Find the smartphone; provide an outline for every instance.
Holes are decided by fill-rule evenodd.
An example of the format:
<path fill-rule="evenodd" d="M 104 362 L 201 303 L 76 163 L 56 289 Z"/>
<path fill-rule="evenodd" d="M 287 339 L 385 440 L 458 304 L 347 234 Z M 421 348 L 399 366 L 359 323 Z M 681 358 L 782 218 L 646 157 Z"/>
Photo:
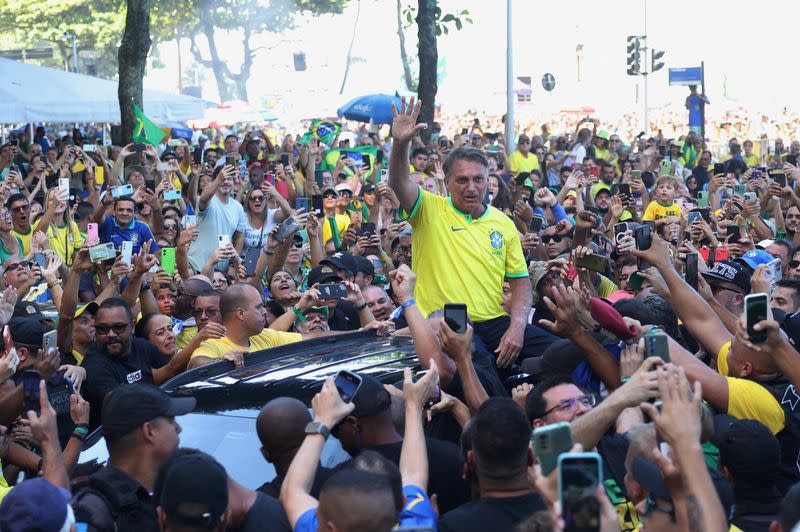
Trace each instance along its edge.
<path fill-rule="evenodd" d="M 218 248 L 222 248 L 227 246 L 231 243 L 231 239 L 230 235 L 218 235 Z"/>
<path fill-rule="evenodd" d="M 111 189 L 112 198 L 118 198 L 132 195 L 134 191 L 133 190 L 133 186 L 130 184 L 125 184 L 127 185 L 118 186 Z"/>
<path fill-rule="evenodd" d="M 182 219 L 182 225 L 183 229 L 185 229 L 190 226 L 195 225 L 196 225 L 197 222 L 196 215 L 184 215 Z"/>
<path fill-rule="evenodd" d="M 715 175 L 720 174 L 724 174 L 725 172 L 725 164 L 723 163 L 715 163 L 713 169 L 713 174 Z"/>
<path fill-rule="evenodd" d="M 96 150 L 96 145 L 94 144 L 83 144 L 82 149 L 85 152 L 95 152 Z"/>
<path fill-rule="evenodd" d="M 318 218 L 324 217 L 325 215 L 323 207 L 323 195 L 312 195 L 311 200 L 311 204 L 314 211 Z"/>
<path fill-rule="evenodd" d="M 181 192 L 177 190 L 166 190 L 163 194 L 163 199 L 166 201 L 176 201 L 180 200 L 181 196 Z"/>
<path fill-rule="evenodd" d="M 388 169 L 384 168 L 381 168 L 380 173 L 380 182 L 387 183 L 388 181 L 388 175 L 389 177 Z"/>
<path fill-rule="evenodd" d="M 734 186 L 734 194 L 740 196 L 744 196 L 746 193 L 746 186 L 741 184 L 738 184 Z"/>
<path fill-rule="evenodd" d="M 787 182 L 785 174 L 782 172 L 778 173 L 772 174 L 771 175 L 774 179 L 782 188 L 787 186 Z"/>
<path fill-rule="evenodd" d="M 225 164 L 226 165 L 233 166 L 237 165 L 236 164 L 235 156 L 230 155 L 226 155 Z"/>
<path fill-rule="evenodd" d="M 707 223 L 711 223 L 710 209 L 707 207 L 700 207 L 696 209 L 696 210 Z"/>
<path fill-rule="evenodd" d="M 719 247 L 715 249 L 714 256 L 714 262 L 718 262 L 728 260 L 730 255 L 728 248 L 724 247 Z"/>
<path fill-rule="evenodd" d="M 130 267 L 132 264 L 133 241 L 123 241 L 121 244 L 121 250 L 122 262 Z"/>
<path fill-rule="evenodd" d="M 441 390 L 437 379 L 436 385 L 431 395 L 428 397 L 423 405 L 423 409 L 428 410 L 441 401 Z M 427 370 L 423 370 L 415 373 L 413 377 L 414 382 L 418 381 L 421 378 L 429 371 Z"/>
<path fill-rule="evenodd" d="M 686 254 L 685 280 L 693 289 L 697 290 L 698 272 L 698 264 L 699 256 L 697 252 L 691 252 Z"/>
<path fill-rule="evenodd" d="M 447 303 L 444 307 L 444 319 L 448 326 L 455 332 L 459 334 L 464 334 L 467 330 L 467 308 L 466 304 L 460 303 Z"/>
<path fill-rule="evenodd" d="M 605 258 L 599 255 L 590 254 L 576 259 L 574 264 L 578 268 L 582 268 L 599 273 L 605 273 L 607 270 L 607 262 Z"/>
<path fill-rule="evenodd" d="M 462 128 L 461 133 L 461 135 L 467 135 L 468 133 L 468 128 Z"/>
<path fill-rule="evenodd" d="M 754 192 L 747 192 L 745 193 L 744 194 L 744 198 L 746 202 L 750 201 L 754 201 L 758 199 L 756 193 Z"/>
<path fill-rule="evenodd" d="M 69 186 L 70 180 L 67 178 L 59 178 L 58 180 L 59 196 L 62 200 L 66 200 L 69 196 Z"/>
<path fill-rule="evenodd" d="M 273 236 L 280 242 L 284 240 L 291 234 L 300 227 L 299 223 L 292 217 L 289 217 L 280 224 L 278 231 Z"/>
<path fill-rule="evenodd" d="M 539 216 L 533 216 L 531 220 L 530 228 L 530 232 L 538 234 L 541 230 L 543 226 L 545 221 L 543 217 Z"/>
<path fill-rule="evenodd" d="M 620 194 L 630 197 L 632 196 L 632 192 L 630 184 L 620 184 L 619 186 L 619 190 Z"/>
<path fill-rule="evenodd" d="M 559 422 L 535 428 L 532 433 L 531 438 L 531 446 L 536 456 L 541 468 L 543 475 L 548 476 L 558 465 L 558 458 L 561 454 L 569 452 L 573 445 L 570 426 L 569 422 Z"/>
<path fill-rule="evenodd" d="M 698 203 L 698 207 L 704 208 L 708 208 L 709 206 L 708 192 L 706 191 L 698 191 L 697 196 Z"/>
<path fill-rule="evenodd" d="M 365 222 L 361 224 L 361 228 L 358 232 L 358 236 L 370 236 L 376 233 L 376 223 Z"/>
<path fill-rule="evenodd" d="M 88 248 L 91 262 L 100 262 L 115 259 L 116 257 L 116 252 L 113 243 L 109 242 Z"/>
<path fill-rule="evenodd" d="M 738 225 L 730 225 L 727 227 L 728 243 L 738 243 L 741 238 L 741 227 Z"/>
<path fill-rule="evenodd" d="M 701 220 L 702 217 L 699 211 L 695 210 L 691 211 L 687 214 L 687 221 L 688 225 L 690 225 Z"/>
<path fill-rule="evenodd" d="M 662 160 L 660 164 L 659 174 L 668 175 L 672 174 L 672 162 L 668 160 Z"/>
<path fill-rule="evenodd" d="M 309 199 L 306 197 L 297 197 L 295 203 L 295 208 L 296 210 L 303 209 L 307 214 L 309 211 Z"/>
<path fill-rule="evenodd" d="M 34 260 L 37 265 L 42 269 L 45 269 L 47 266 L 47 260 L 44 254 L 40 252 L 38 252 L 34 254 Z"/>
<path fill-rule="evenodd" d="M 635 229 L 633 234 L 635 241 L 636 249 L 641 250 L 645 250 L 649 249 L 652 243 L 652 230 L 649 225 L 645 224 L 640 226 Z"/>
<path fill-rule="evenodd" d="M 146 149 L 146 144 L 137 143 L 132 146 L 132 151 L 136 153 L 140 153 L 145 151 Z"/>
<path fill-rule="evenodd" d="M 240 159 L 238 167 L 239 173 L 239 177 L 242 178 L 246 177 L 247 173 L 247 165 L 246 161 Z"/>
<path fill-rule="evenodd" d="M 281 165 L 285 166 L 290 164 L 289 159 L 289 154 L 287 153 L 282 153 L 280 157 L 280 161 Z"/>
<path fill-rule="evenodd" d="M 601 511 L 600 504 L 597 498 L 597 491 L 602 481 L 602 466 L 600 457 L 596 452 L 578 453 L 568 453 L 560 454 L 558 461 L 558 477 L 559 495 L 565 532 L 594 532 L 600 530 L 600 519 Z"/>
<path fill-rule="evenodd" d="M 343 401 L 348 403 L 351 402 L 361 385 L 362 379 L 358 374 L 346 370 L 342 370 L 335 376 L 334 383 Z"/>
<path fill-rule="evenodd" d="M 175 248 L 161 248 L 161 268 L 170 276 L 174 274 L 176 262 L 175 261 Z"/>
<path fill-rule="evenodd" d="M 617 245 L 620 241 L 624 234 L 629 228 L 628 222 L 621 222 L 614 225 L 614 240 Z"/>
<path fill-rule="evenodd" d="M 347 290 L 344 284 L 340 283 L 326 283 L 318 285 L 318 291 L 319 289 L 321 299 L 332 300 L 346 298 Z"/>
<path fill-rule="evenodd" d="M 767 336 L 767 331 L 763 330 L 759 331 L 754 330 L 754 325 L 767 319 L 769 296 L 765 293 L 757 293 L 745 296 L 744 305 L 747 332 L 751 342 L 755 344 L 765 343 Z"/>
<path fill-rule="evenodd" d="M 43 334 L 42 341 L 42 350 L 45 355 L 49 352 L 51 348 L 57 348 L 57 330 L 53 330 Z"/>
<path fill-rule="evenodd" d="M 23 373 L 23 413 L 33 410 L 38 416 L 40 413 L 40 401 L 39 384 L 42 379 L 42 374 L 35 370 L 25 370 Z"/>
<path fill-rule="evenodd" d="M 666 363 L 670 363 L 668 335 L 662 333 L 645 336 L 645 356 L 648 357 L 655 356 L 661 358 Z"/>
<path fill-rule="evenodd" d="M 99 240 L 99 232 L 97 223 L 87 223 L 87 240 L 95 242 Z"/>
<path fill-rule="evenodd" d="M 591 165 L 589 169 L 589 174 L 594 177 L 598 177 L 599 179 L 600 173 L 600 167 L 595 165 Z"/>
<path fill-rule="evenodd" d="M 773 286 L 782 279 L 782 262 L 780 258 L 775 258 L 767 264 L 767 265 L 771 272 L 772 278 L 771 283 Z"/>

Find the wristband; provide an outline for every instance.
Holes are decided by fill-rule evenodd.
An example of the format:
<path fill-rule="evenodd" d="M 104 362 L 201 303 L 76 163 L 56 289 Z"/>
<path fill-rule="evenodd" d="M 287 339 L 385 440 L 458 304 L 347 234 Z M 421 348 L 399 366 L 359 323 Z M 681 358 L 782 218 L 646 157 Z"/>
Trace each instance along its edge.
<path fill-rule="evenodd" d="M 362 305 L 358 306 L 355 307 L 357 311 L 360 311 L 364 310 L 367 306 L 366 300 Z"/>
<path fill-rule="evenodd" d="M 623 377 L 621 380 L 620 384 L 623 385 L 630 381 L 630 377 Z"/>
<path fill-rule="evenodd" d="M 292 311 L 296 314 L 297 319 L 298 319 L 303 323 L 307 323 L 307 320 L 296 306 L 296 305 L 291 306 Z"/>
<path fill-rule="evenodd" d="M 83 424 L 79 424 L 74 427 L 71 437 L 83 441 L 89 433 L 88 426 Z"/>
<path fill-rule="evenodd" d="M 399 317 L 403 313 L 405 309 L 411 306 L 417 304 L 413 298 L 407 301 L 398 307 L 390 314 L 389 318 L 393 320 Z"/>

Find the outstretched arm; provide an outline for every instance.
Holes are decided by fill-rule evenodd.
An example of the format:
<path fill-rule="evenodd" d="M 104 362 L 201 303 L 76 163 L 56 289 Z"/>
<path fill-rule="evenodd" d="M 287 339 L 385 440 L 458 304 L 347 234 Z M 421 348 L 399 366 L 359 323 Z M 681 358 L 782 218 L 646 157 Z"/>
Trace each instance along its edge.
<path fill-rule="evenodd" d="M 404 97 L 401 102 L 401 107 L 399 111 L 392 104 L 394 119 L 392 126 L 393 147 L 391 152 L 389 164 L 389 184 L 399 199 L 402 207 L 406 212 L 410 213 L 418 199 L 420 192 L 419 187 L 409 179 L 410 164 L 408 153 L 410 143 L 419 130 L 426 128 L 428 124 L 416 124 L 421 106 L 421 101 L 417 101 L 412 97 L 407 104 Z"/>

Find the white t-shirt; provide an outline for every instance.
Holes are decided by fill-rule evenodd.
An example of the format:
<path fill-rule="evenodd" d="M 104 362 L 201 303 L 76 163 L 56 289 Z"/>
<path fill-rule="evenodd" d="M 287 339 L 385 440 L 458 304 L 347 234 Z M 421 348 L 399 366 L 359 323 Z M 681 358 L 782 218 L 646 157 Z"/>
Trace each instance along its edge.
<path fill-rule="evenodd" d="M 227 203 L 223 203 L 215 194 L 208 203 L 206 210 L 197 212 L 197 220 L 198 238 L 190 246 L 188 258 L 190 264 L 195 270 L 200 271 L 208 260 L 211 254 L 219 246 L 218 235 L 228 235 L 232 239 L 233 235 L 239 224 L 243 211 L 242 205 L 233 197 L 229 197 Z"/>
<path fill-rule="evenodd" d="M 586 148 L 582 144 L 578 144 L 572 148 L 570 158 L 574 164 L 582 164 L 584 159 L 586 155 Z"/>
<path fill-rule="evenodd" d="M 259 240 L 261 240 L 261 247 L 265 245 L 270 232 L 276 224 L 275 221 L 275 215 L 280 209 L 267 209 L 267 216 L 263 229 L 253 227 L 250 223 L 247 213 L 243 209 L 237 229 L 243 236 L 243 246 L 242 253 L 249 248 L 256 248 L 259 244 Z"/>

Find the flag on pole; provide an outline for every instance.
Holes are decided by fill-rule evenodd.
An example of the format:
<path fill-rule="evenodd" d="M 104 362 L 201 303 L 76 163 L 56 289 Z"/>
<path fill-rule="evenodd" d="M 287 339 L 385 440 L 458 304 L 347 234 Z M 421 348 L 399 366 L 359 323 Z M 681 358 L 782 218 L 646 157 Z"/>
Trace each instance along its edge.
<path fill-rule="evenodd" d="M 300 138 L 300 144 L 308 144 L 311 138 L 315 138 L 325 144 L 331 144 L 341 130 L 341 123 L 325 119 L 314 119 L 311 124 L 308 131 Z"/>
<path fill-rule="evenodd" d="M 141 109 L 133 102 L 135 118 L 135 125 L 133 135 L 133 139 L 134 143 L 142 143 L 157 146 L 166 136 L 163 130 L 144 115 Z"/>

